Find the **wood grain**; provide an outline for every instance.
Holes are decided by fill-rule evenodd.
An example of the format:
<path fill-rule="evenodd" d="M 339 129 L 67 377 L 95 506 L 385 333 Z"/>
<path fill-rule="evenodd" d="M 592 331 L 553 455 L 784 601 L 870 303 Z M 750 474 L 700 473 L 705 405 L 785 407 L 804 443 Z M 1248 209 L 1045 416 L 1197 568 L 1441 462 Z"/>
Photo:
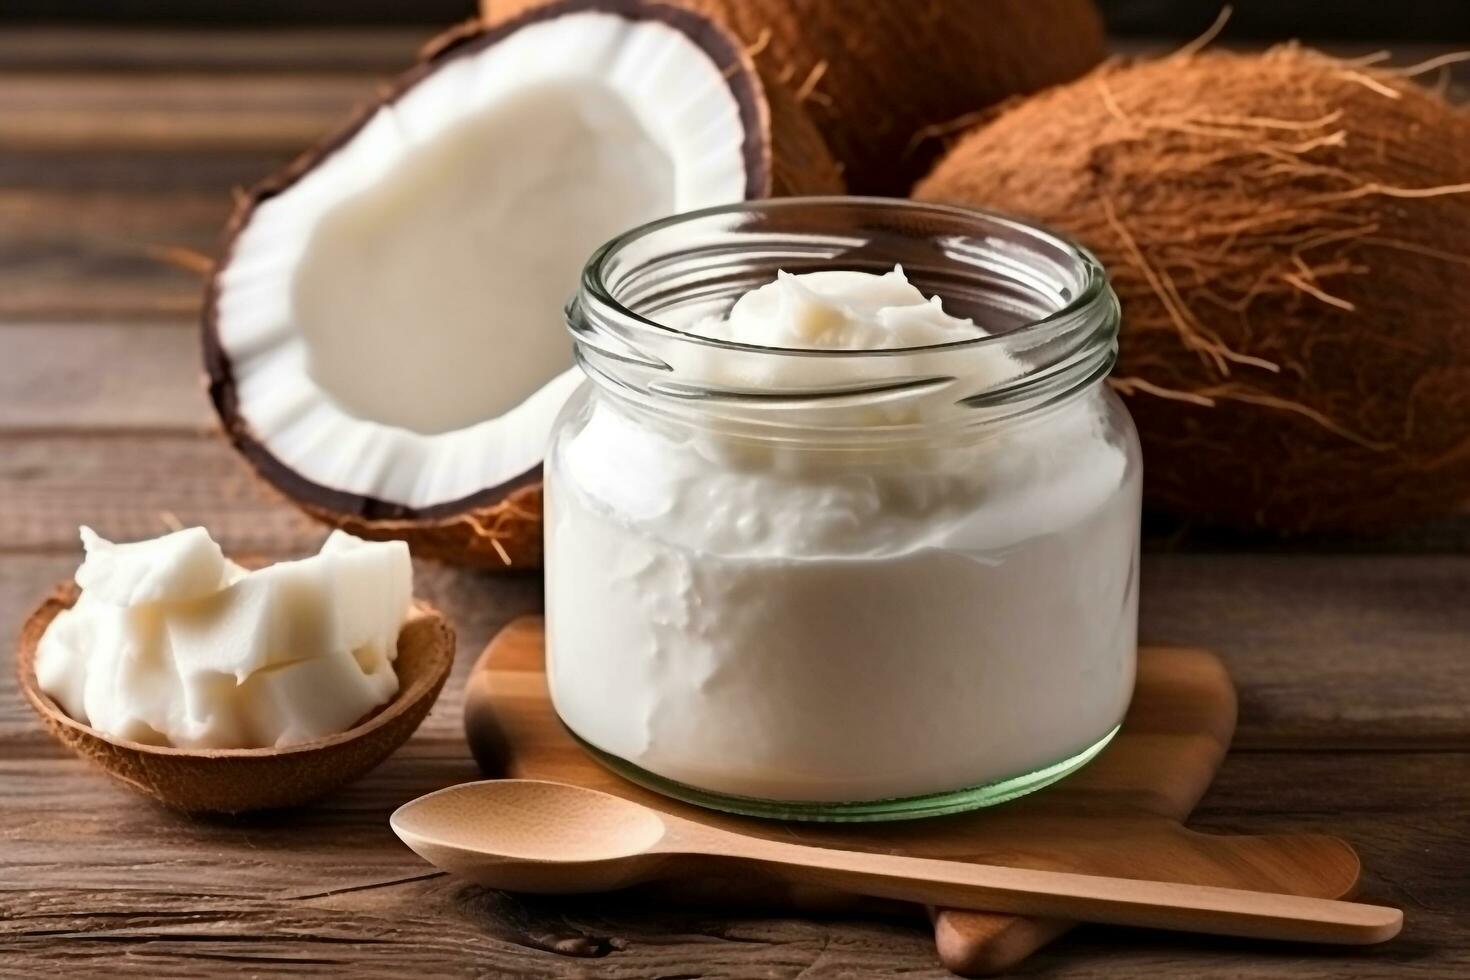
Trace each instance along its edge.
<path fill-rule="evenodd" d="M 341 122 L 343 114 L 372 91 L 372 79 L 357 74 L 291 73 L 238 73 L 175 72 L 139 74 L 120 87 L 114 73 L 73 72 L 59 78 L 52 73 L 6 72 L 0 90 L 0 145 L 27 152 L 115 152 L 262 151 L 295 152 Z"/>
<path fill-rule="evenodd" d="M 38 434 L 0 436 L 0 540 L 7 551 L 76 551 L 76 527 L 79 522 L 94 522 L 99 534 L 127 541 L 155 535 L 170 526 L 208 523 L 226 549 L 275 555 L 305 551 L 322 536 L 320 526 L 281 501 L 258 480 L 223 440 L 193 436 L 120 433 Z"/>
<path fill-rule="evenodd" d="M 922 927 L 851 922 L 852 910 L 833 910 L 824 921 L 780 920 L 757 908 L 743 915 L 696 910 L 672 911 L 640 898 L 562 902 L 515 899 L 423 875 L 422 863 L 388 836 L 385 816 L 398 802 L 476 774 L 458 731 L 459 694 L 470 657 L 462 645 L 460 675 L 410 744 L 367 778 L 315 809 L 258 821 L 200 824 L 178 818 L 112 786 L 40 738 L 18 741 L 4 736 L 33 724 L 28 718 L 0 722 L 0 784 L 10 796 L 0 815 L 0 863 L 22 889 L 0 893 L 0 962 L 101 964 L 119 948 L 135 950 L 135 969 L 154 975 L 186 975 L 220 953 L 268 970 L 273 957 L 314 959 L 341 975 L 389 976 L 415 970 L 456 977 L 501 972 L 619 977 L 670 975 L 794 977 L 809 965 L 815 977 L 907 971 L 937 977 Z M 1470 968 L 1470 953 L 1459 942 L 1470 903 L 1462 871 L 1470 846 L 1458 815 L 1470 807 L 1470 753 L 1282 753 L 1232 754 L 1198 816 L 1201 825 L 1241 832 L 1283 831 L 1307 825 L 1353 838 L 1367 861 L 1371 892 L 1410 910 L 1409 930 L 1389 948 L 1355 959 L 1247 944 L 1082 930 L 1031 964 L 1047 975 L 1093 977 L 1280 977 L 1299 967 L 1305 976 L 1445 977 Z M 461 614 L 495 604 L 503 583 L 453 600 Z M 545 946 L 603 954 L 570 964 Z"/>
<path fill-rule="evenodd" d="M 342 122 L 352 107 L 371 96 L 384 77 L 410 65 L 414 34 L 374 35 L 363 64 L 326 71 L 310 57 L 333 49 L 328 35 L 284 44 L 275 70 L 245 70 L 239 66 L 239 42 L 226 40 L 217 53 L 196 34 L 131 48 L 112 42 L 113 59 L 124 49 L 132 60 L 125 69 L 99 70 L 109 59 L 106 46 L 94 63 L 77 51 L 90 35 L 40 32 L 36 43 L 74 60 L 72 71 L 38 70 L 15 36 L 0 38 L 0 316 L 9 319 L 122 318 L 193 315 L 199 304 L 200 280 L 158 261 L 153 250 L 174 245 L 212 254 L 236 188 L 257 182 Z"/>
<path fill-rule="evenodd" d="M 381 74 L 399 69 L 436 28 L 411 29 L 345 25 L 330 31 L 280 26 L 249 28 L 236 25 L 227 30 L 199 28 L 9 25 L 0 35 L 0 71 L 29 71 L 55 74 L 105 71 L 125 74 L 198 71 L 234 71 L 259 75 L 280 72 Z"/>
<path fill-rule="evenodd" d="M 758 841 L 789 842 L 853 851 L 1280 892 L 1335 899 L 1350 894 L 1358 879 L 1358 859 L 1341 840 L 1305 835 L 1270 838 L 1209 836 L 1184 830 L 1182 823 L 1207 788 L 1229 744 L 1236 720 L 1236 694 L 1221 662 L 1209 652 L 1184 648 L 1148 647 L 1140 650 L 1136 692 L 1120 734 L 1092 763 L 1061 782 L 1005 806 L 936 820 L 891 824 L 795 824 L 749 819 L 705 810 L 664 797 L 618 777 L 591 758 L 564 729 L 552 708 L 544 671 L 545 624 L 537 617 L 512 621 L 481 654 L 465 687 L 465 733 L 485 774 L 570 784 L 629 799 L 670 817 L 676 826 L 687 824 Z M 935 915 L 937 948 L 946 966 L 968 974 L 1006 971 L 1060 933 L 1055 922 L 944 910 Z M 791 890 L 775 888 L 783 899 Z"/>
<path fill-rule="evenodd" d="M 230 189 L 200 191 L 59 189 L 0 185 L 0 314 L 5 320 L 152 319 L 167 315 L 180 320 L 197 315 L 202 291 L 201 276 L 178 269 L 159 258 L 156 249 L 178 247 L 209 254 L 230 206 Z M 231 173 L 255 172 L 256 166 L 230 168 Z"/>
<path fill-rule="evenodd" d="M 810 965 L 810 976 L 939 974 L 921 924 L 853 922 L 850 909 L 809 921 L 773 917 L 766 911 L 670 910 L 642 897 L 558 901 L 511 898 L 424 874 L 422 862 L 387 837 L 386 814 L 398 801 L 469 777 L 471 765 L 458 738 L 422 730 L 407 748 L 359 784 L 310 812 L 255 822 L 200 824 L 179 819 L 103 782 L 70 761 L 41 759 L 26 769 L 0 759 L 0 782 L 26 788 L 0 815 L 0 861 L 24 887 L 0 893 L 0 961 L 44 967 L 91 962 L 98 969 L 121 948 L 136 950 L 135 970 L 153 975 L 185 975 L 216 952 L 266 967 L 276 955 L 322 961 L 339 975 L 394 976 L 417 970 L 448 977 L 511 973 L 621 977 L 669 975 L 795 977 Z M 1288 755 L 1232 757 L 1216 795 L 1247 784 L 1258 801 L 1284 792 L 1305 809 L 1274 820 L 1328 822 L 1360 844 L 1370 864 L 1393 868 L 1393 880 L 1369 877 L 1374 894 L 1406 904 L 1411 918 L 1405 935 L 1386 948 L 1347 955 L 1255 944 L 1082 929 L 1030 964 L 1043 975 L 1086 977 L 1448 977 L 1470 970 L 1470 954 L 1460 942 L 1467 905 L 1460 868 L 1470 855 L 1461 830 L 1420 839 L 1426 818 L 1470 805 L 1470 759 L 1415 766 L 1412 756 Z M 1301 778 L 1363 786 L 1354 804 L 1323 819 L 1320 793 L 1292 792 L 1291 783 Z M 1263 826 L 1256 814 L 1215 814 L 1208 802 L 1200 818 Z M 1393 771 L 1386 788 L 1373 793 L 1363 777 Z M 559 945 L 568 953 L 602 953 L 582 963 L 543 950 Z M 1459 776 L 1449 793 L 1441 781 Z"/>
<path fill-rule="evenodd" d="M 218 424 L 205 394 L 197 328 L 185 322 L 120 324 L 0 322 L 0 350 L 9 355 L 0 365 L 0 433 L 22 434 L 102 432 L 209 433 Z"/>
<path fill-rule="evenodd" d="M 230 548 L 279 555 L 314 550 L 322 532 L 261 489 L 218 441 L 205 437 L 192 350 L 199 280 L 152 257 L 157 244 L 212 250 L 233 189 L 261 178 L 407 61 L 425 31 L 81 31 L 6 27 L 0 39 L 0 343 L 0 628 L 13 638 L 25 613 L 76 566 L 75 524 L 93 520 L 109 534 L 156 533 L 166 512 L 222 530 Z M 253 975 L 671 977 L 940 977 L 927 922 L 874 922 L 862 906 L 830 907 L 814 918 L 792 918 L 754 904 L 744 912 L 667 908 L 640 894 L 574 901 L 525 901 L 435 877 L 387 831 L 386 816 L 398 802 L 476 774 L 458 727 L 462 685 L 472 657 L 505 620 L 540 607 L 539 580 L 460 575 L 419 563 L 419 589 L 453 616 L 461 637 L 455 677 L 415 738 L 367 778 L 312 809 L 239 822 L 188 822 L 109 784 L 53 744 L 17 698 L 7 649 L 0 662 L 0 975 L 114 973 L 173 978 L 242 969 Z M 1165 530 L 1144 562 L 1143 636 L 1220 650 L 1241 690 L 1237 745 L 1195 816 L 1199 826 L 1234 833 L 1286 832 L 1308 827 L 1354 840 L 1368 868 L 1367 889 L 1409 911 L 1407 932 L 1387 947 L 1349 954 L 1082 928 L 1027 963 L 1034 976 L 1090 978 L 1440 978 L 1470 975 L 1470 686 L 1464 647 L 1470 632 L 1470 524 L 1440 526 L 1383 541 L 1280 542 Z"/>
<path fill-rule="evenodd" d="M 1470 626 L 1470 554 L 1420 556 L 1153 554 L 1146 559 L 1141 615 L 1145 634 L 1152 640 L 1187 643 L 1223 642 L 1233 672 L 1244 680 L 1237 748 L 1315 747 L 1319 749 L 1399 747 L 1415 751 L 1470 747 L 1470 705 L 1453 703 L 1464 693 L 1441 699 L 1440 692 L 1470 692 L 1470 658 L 1465 657 Z"/>

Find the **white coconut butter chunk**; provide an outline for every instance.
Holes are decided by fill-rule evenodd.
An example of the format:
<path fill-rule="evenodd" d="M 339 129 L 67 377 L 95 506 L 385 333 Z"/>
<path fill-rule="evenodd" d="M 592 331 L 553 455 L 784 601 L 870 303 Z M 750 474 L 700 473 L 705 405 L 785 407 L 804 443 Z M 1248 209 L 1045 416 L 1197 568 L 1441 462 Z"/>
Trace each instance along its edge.
<path fill-rule="evenodd" d="M 407 546 L 401 542 L 373 543 L 336 531 L 316 556 L 248 571 L 227 560 L 204 528 L 192 528 L 149 541 L 116 545 L 83 528 L 87 557 L 76 577 L 83 590 L 75 605 L 55 619 L 41 640 L 36 659 L 37 682 L 70 716 L 114 737 L 146 743 L 194 748 L 247 748 L 291 745 L 344 730 L 395 696 L 399 682 L 393 666 L 399 633 L 412 601 L 412 570 Z"/>
<path fill-rule="evenodd" d="M 908 280 L 901 266 L 897 266 L 884 275 L 834 270 L 795 275 L 781 271 L 776 280 L 747 293 L 736 302 L 726 318 L 709 317 L 694 328 L 694 332 L 708 336 L 778 348 L 844 350 L 891 349 L 939 345 L 986 336 L 972 321 L 947 315 L 939 297 L 928 298 Z"/>
<path fill-rule="evenodd" d="M 202 527 L 188 528 L 148 541 L 120 544 L 110 543 L 85 526 L 79 530 L 87 557 L 75 575 L 76 583 L 95 599 L 121 606 L 131 606 L 160 601 L 185 601 L 203 597 L 219 590 L 227 575 L 227 563 L 219 546 Z"/>

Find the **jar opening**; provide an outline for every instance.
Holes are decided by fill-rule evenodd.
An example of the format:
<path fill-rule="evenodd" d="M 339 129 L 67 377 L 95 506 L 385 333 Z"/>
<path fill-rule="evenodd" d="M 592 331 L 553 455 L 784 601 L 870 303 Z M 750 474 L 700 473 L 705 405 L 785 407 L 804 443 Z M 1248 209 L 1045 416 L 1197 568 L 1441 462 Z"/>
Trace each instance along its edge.
<path fill-rule="evenodd" d="M 1047 402 L 1090 385 L 1106 374 L 1116 356 L 1118 305 L 1101 265 L 1087 250 L 1052 232 L 1003 215 L 957 207 L 883 198 L 828 197 L 779 199 L 718 207 L 666 218 L 631 230 L 603 246 L 591 258 L 567 313 L 580 364 L 597 384 L 640 397 L 724 402 L 834 404 L 834 400 L 922 398 L 972 410 L 993 403 Z M 706 335 L 690 329 L 708 317 L 724 317 L 738 298 L 786 273 L 840 270 L 881 274 L 898 265 L 925 296 L 939 296 L 950 316 L 971 319 L 986 335 L 939 344 L 859 350 L 770 347 Z M 997 357 L 1014 359 L 1015 372 L 996 372 Z"/>

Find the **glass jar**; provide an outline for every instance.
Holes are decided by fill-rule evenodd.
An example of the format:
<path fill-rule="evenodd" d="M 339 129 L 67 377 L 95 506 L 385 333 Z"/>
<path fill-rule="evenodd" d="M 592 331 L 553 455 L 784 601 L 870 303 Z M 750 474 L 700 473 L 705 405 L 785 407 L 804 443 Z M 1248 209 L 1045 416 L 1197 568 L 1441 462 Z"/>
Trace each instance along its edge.
<path fill-rule="evenodd" d="M 897 819 L 955 812 L 1008 800 L 1057 780 L 1095 756 L 1115 734 L 1131 697 L 1135 665 L 1141 465 L 1133 423 L 1103 381 L 1116 357 L 1119 305 L 1093 256 L 1050 232 L 994 214 L 893 199 L 785 199 L 705 210 L 642 226 L 596 252 L 567 311 L 579 363 L 590 379 L 562 412 L 546 462 L 547 672 L 553 703 L 564 724 L 598 759 L 636 783 L 697 804 L 752 815 L 819 820 Z M 889 272 L 897 262 L 916 287 L 992 335 L 939 346 L 861 351 L 772 349 L 701 336 L 690 328 L 785 271 Z"/>

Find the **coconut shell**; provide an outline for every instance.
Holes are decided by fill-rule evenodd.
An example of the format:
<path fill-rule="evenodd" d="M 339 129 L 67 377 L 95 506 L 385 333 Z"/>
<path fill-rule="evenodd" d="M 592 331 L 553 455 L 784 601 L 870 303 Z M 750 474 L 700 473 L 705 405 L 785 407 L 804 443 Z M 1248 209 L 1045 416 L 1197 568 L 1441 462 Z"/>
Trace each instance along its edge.
<path fill-rule="evenodd" d="M 1008 98 L 1076 78 L 1103 60 L 1105 49 L 1102 21 L 1092 0 L 680 0 L 674 1 L 730 28 L 753 54 L 768 91 L 788 90 L 810 116 L 841 165 L 851 193 L 902 196 L 929 167 L 942 148 L 939 136 L 960 121 Z M 542 5 L 547 0 L 481 0 L 485 18 L 496 23 Z"/>
<path fill-rule="evenodd" d="M 500 487 L 483 503 L 452 507 L 442 516 L 403 518 L 370 518 L 315 506 L 304 498 L 297 503 L 311 516 L 361 537 L 373 540 L 408 540 L 416 556 L 474 568 L 521 570 L 541 568 L 543 556 L 542 531 L 542 485 L 539 471 L 507 493 Z"/>
<path fill-rule="evenodd" d="M 1458 510 L 1470 496 L 1470 118 L 1406 76 L 1287 45 L 1263 54 L 1191 53 L 1131 66 L 1111 66 L 1017 105 L 961 139 L 915 193 L 917 198 L 998 208 L 1054 226 L 1088 244 L 1108 267 L 1123 307 L 1121 358 L 1113 379 L 1138 423 L 1146 455 L 1146 497 L 1151 506 L 1205 522 L 1296 532 L 1387 529 Z"/>
<path fill-rule="evenodd" d="M 526 25 L 567 12 L 606 11 L 637 20 L 659 20 L 671 24 L 695 41 L 723 70 L 747 128 L 746 148 L 747 199 L 789 195 L 842 193 L 844 187 L 840 169 L 810 117 L 784 89 L 765 87 L 749 53 L 729 32 L 703 16 L 673 5 L 632 0 L 563 0 L 490 25 L 475 20 L 449 30 L 425 45 L 418 64 L 387 87 L 381 97 L 361 107 L 341 129 L 238 198 L 224 235 L 224 255 L 207 287 L 203 317 L 203 346 L 210 395 L 225 434 L 263 480 L 311 516 L 370 540 L 407 540 L 416 555 L 472 567 L 500 569 L 537 569 L 542 560 L 541 477 L 540 467 L 467 498 L 420 509 L 317 485 L 281 462 L 241 415 L 230 360 L 219 342 L 217 293 L 219 276 L 231 261 L 234 243 L 261 204 L 287 190 L 354 136 L 381 107 L 392 104 L 439 67 L 488 47 Z"/>
<path fill-rule="evenodd" d="M 51 734 L 66 747 L 130 787 L 174 809 L 195 813 L 233 813 L 295 806 L 310 802 L 356 779 L 375 767 L 413 734 L 435 702 L 452 667 L 456 636 L 445 618 L 429 604 L 418 602 L 400 634 L 395 668 L 401 684 L 393 700 L 345 732 L 285 748 L 200 750 L 153 746 L 112 737 L 73 719 L 38 686 L 33 668 L 40 639 L 55 617 L 75 603 L 80 590 L 66 582 L 41 604 L 24 623 L 17 656 L 18 685 Z"/>

